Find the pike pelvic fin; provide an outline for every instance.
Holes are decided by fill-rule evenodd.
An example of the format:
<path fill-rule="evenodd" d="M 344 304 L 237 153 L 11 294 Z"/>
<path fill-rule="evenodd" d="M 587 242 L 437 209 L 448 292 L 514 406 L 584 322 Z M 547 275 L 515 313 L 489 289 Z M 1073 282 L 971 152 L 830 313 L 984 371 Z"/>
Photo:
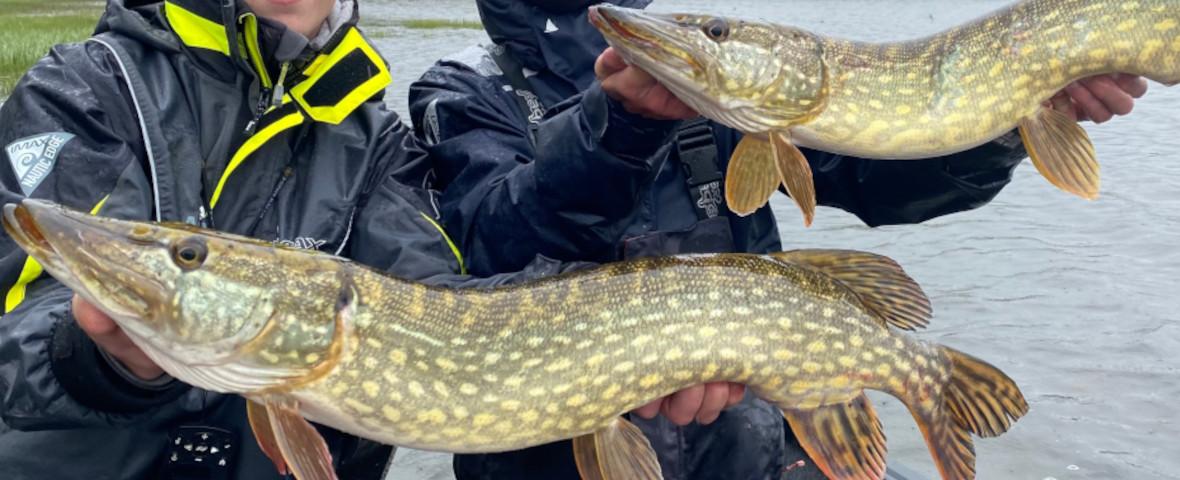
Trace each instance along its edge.
<path fill-rule="evenodd" d="M 824 406 L 813 410 L 784 410 L 783 414 L 808 455 L 828 478 L 835 480 L 881 480 L 886 472 L 886 444 L 882 426 L 867 396 L 863 392 L 848 403 Z"/>
<path fill-rule="evenodd" d="M 927 326 L 932 316 L 932 307 L 930 301 L 916 281 L 909 276 L 897 263 L 888 257 L 865 252 L 846 250 L 816 250 L 800 250 L 772 253 L 771 256 L 781 261 L 813 269 L 834 279 L 849 289 L 875 317 L 887 324 L 903 330 L 913 330 Z"/>
<path fill-rule="evenodd" d="M 290 472 L 298 480 L 337 480 L 330 453 L 326 444 L 319 432 L 299 413 L 298 406 L 293 403 L 267 402 L 265 407 L 273 437 L 273 443 L 277 445 Z M 261 440 L 265 452 L 266 446 Z"/>
<path fill-rule="evenodd" d="M 1100 186 L 1100 168 L 1097 161 L 1094 147 L 1084 129 L 1075 121 L 1058 111 L 1050 108 L 1040 108 L 1033 117 L 1022 119 L 1019 124 L 1019 130 L 1028 153 L 1037 170 L 1052 184 L 1065 191 L 1092 201 L 1098 197 Z"/>
<path fill-rule="evenodd" d="M 771 132 L 770 137 L 773 148 L 777 173 L 783 187 L 800 209 L 804 218 L 804 226 L 810 227 L 814 219 L 817 202 L 816 194 L 812 171 L 806 157 L 791 141 L 788 135 L 782 132 Z"/>
<path fill-rule="evenodd" d="M 249 423 L 255 438 L 264 454 L 274 463 L 279 474 L 284 475 L 289 473 L 282 453 L 270 424 L 269 415 L 265 406 L 252 400 L 247 400 L 247 412 Z"/>
<path fill-rule="evenodd" d="M 943 479 L 948 480 L 969 480 L 975 478 L 975 456 L 971 434 L 987 437 L 996 436 L 1008 430 L 1014 421 L 1028 412 L 1028 406 L 1019 389 L 1007 375 L 985 362 L 947 347 L 941 347 L 952 363 L 951 375 L 940 404 L 927 399 L 911 398 L 905 401 L 921 430 Z"/>
<path fill-rule="evenodd" d="M 768 200 L 776 190 L 780 181 L 773 149 L 770 143 L 746 134 L 737 146 L 728 165 L 725 182 L 725 191 L 726 201 L 731 211 L 740 216 L 748 216 L 767 204 Z"/>
<path fill-rule="evenodd" d="M 594 433 L 573 438 L 574 455 L 579 474 L 583 480 L 659 480 L 663 478 L 661 469 L 655 453 L 647 439 L 638 428 L 623 418 L 618 418 L 611 425 Z"/>

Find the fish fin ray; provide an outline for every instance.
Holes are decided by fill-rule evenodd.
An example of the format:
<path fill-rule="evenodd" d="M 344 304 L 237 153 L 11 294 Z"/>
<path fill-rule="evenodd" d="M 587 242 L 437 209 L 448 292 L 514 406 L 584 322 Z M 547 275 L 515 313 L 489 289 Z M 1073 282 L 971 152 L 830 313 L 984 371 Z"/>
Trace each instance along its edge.
<path fill-rule="evenodd" d="M 268 402 L 267 409 L 270 424 L 274 430 L 276 442 L 291 473 L 299 480 L 337 480 L 328 448 L 320 433 L 300 414 L 297 406 L 275 402 Z"/>
<path fill-rule="evenodd" d="M 657 457 L 648 440 L 638 428 L 624 419 L 618 417 L 612 425 L 595 432 L 574 438 L 574 454 L 577 467 L 583 480 L 658 480 L 663 478 Z"/>
<path fill-rule="evenodd" d="M 802 212 L 805 226 L 810 226 L 814 219 L 817 203 L 816 194 L 812 170 L 805 156 L 791 141 L 788 135 L 781 132 L 771 132 L 770 137 L 773 148 L 777 173 L 783 187 Z"/>
<path fill-rule="evenodd" d="M 824 406 L 813 410 L 784 410 L 783 414 L 811 459 L 827 477 L 836 480 L 881 480 L 886 474 L 886 442 L 881 423 L 866 395 L 862 393 L 847 403 Z"/>
<path fill-rule="evenodd" d="M 264 454 L 274 463 L 279 474 L 287 476 L 288 472 L 285 460 L 277 442 L 274 431 L 271 426 L 266 406 L 251 400 L 247 400 L 247 416 L 255 438 Z"/>
<path fill-rule="evenodd" d="M 1040 108 L 1034 116 L 1020 121 L 1019 129 L 1026 149 L 1035 167 L 1050 183 L 1065 191 L 1092 201 L 1098 197 L 1100 188 L 1100 168 L 1097 161 L 1094 147 L 1084 128 L 1075 121 L 1062 113 L 1050 108 Z"/>
<path fill-rule="evenodd" d="M 939 403 L 915 401 L 906 402 L 919 426 L 942 477 L 948 480 L 969 480 L 975 478 L 975 454 L 971 434 L 987 437 L 994 437 L 1007 431 L 1015 421 L 1028 412 L 1028 406 L 1015 382 L 997 368 L 971 356 L 947 347 L 941 347 L 942 352 L 951 360 L 951 375 Z"/>
<path fill-rule="evenodd" d="M 773 147 L 766 141 L 747 135 L 739 143 L 731 157 L 725 178 L 725 195 L 727 204 L 732 212 L 740 216 L 748 216 L 767 204 L 771 196 L 776 190 L 779 183 L 779 177 L 775 165 Z"/>
<path fill-rule="evenodd" d="M 927 326 L 932 316 L 931 303 L 919 284 L 905 272 L 901 266 L 888 257 L 871 253 L 849 250 L 812 249 L 771 253 L 771 256 L 782 261 L 811 268 L 832 278 L 851 290 L 867 309 L 877 318 L 889 325 L 905 330 L 913 330 Z"/>

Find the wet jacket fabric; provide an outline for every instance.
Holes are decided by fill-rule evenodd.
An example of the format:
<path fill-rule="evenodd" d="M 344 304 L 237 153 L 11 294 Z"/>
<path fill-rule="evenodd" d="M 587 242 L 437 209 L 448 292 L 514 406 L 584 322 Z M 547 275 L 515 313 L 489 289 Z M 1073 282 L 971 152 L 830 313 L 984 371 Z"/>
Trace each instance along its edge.
<path fill-rule="evenodd" d="M 410 116 L 434 163 L 445 227 L 457 238 L 473 274 L 487 274 L 515 270 L 537 254 L 559 259 L 604 262 L 641 256 L 712 252 L 768 252 L 782 249 L 775 218 L 769 206 L 745 218 L 700 210 L 703 194 L 691 193 L 698 168 L 685 168 L 701 159 L 686 160 L 685 132 L 700 131 L 700 124 L 654 121 L 631 115 L 604 94 L 594 77 L 593 63 L 607 45 L 589 23 L 584 10 L 563 14 L 544 10 L 524 0 L 477 0 L 481 16 L 494 45 L 472 47 L 441 60 L 410 87 Z M 987 204 L 1010 180 L 1013 169 L 1025 156 L 1017 135 L 949 157 L 916 161 L 871 161 L 804 149 L 814 173 L 819 204 L 851 211 L 869 226 L 914 223 Z M 664 420 L 637 422 L 655 446 L 666 478 L 779 478 L 785 467 L 805 458 L 772 405 L 749 397 L 741 406 L 725 412 L 713 426 L 676 428 Z M 576 478 L 567 442 L 493 455 L 456 455 L 455 472 L 460 479 Z M 724 172 L 742 134 L 722 125 L 708 121 L 706 141 L 716 152 L 708 158 L 714 173 Z M 791 471 L 792 478 L 823 478 L 810 462 Z M 642 9 L 650 0 L 608 0 L 615 4 Z"/>
<path fill-rule="evenodd" d="M 483 280 L 466 278 L 459 253 L 438 225 L 426 183 L 427 163 L 410 130 L 380 102 L 389 78 L 387 65 L 356 27 L 354 2 L 342 1 L 325 31 L 311 41 L 260 18 L 232 0 L 171 0 L 132 7 L 112 0 L 89 42 L 57 46 L 27 73 L 0 110 L 0 203 L 28 197 L 48 199 L 95 214 L 128 219 L 186 222 L 293 246 L 343 255 L 400 276 L 449 285 L 487 285 L 550 273 L 554 264 L 534 261 L 524 273 Z M 123 479 L 209 478 L 279 479 L 273 464 L 261 454 L 247 425 L 243 399 L 196 389 L 167 378 L 153 382 L 138 381 L 105 354 L 77 327 L 69 308 L 72 293 L 46 274 L 5 235 L 0 235 L 0 464 L 0 478 L 11 480 L 56 478 Z M 390 450 L 321 427 L 344 478 L 379 478 Z"/>

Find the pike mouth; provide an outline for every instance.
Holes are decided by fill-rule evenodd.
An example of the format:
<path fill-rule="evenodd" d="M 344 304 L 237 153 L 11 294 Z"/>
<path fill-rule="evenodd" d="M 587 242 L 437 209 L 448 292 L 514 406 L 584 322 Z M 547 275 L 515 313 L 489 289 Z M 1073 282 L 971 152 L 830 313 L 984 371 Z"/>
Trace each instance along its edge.
<path fill-rule="evenodd" d="M 112 277 L 131 278 L 145 286 L 157 286 L 153 280 L 137 273 L 132 269 L 112 261 L 105 261 L 87 250 L 86 246 L 112 240 L 116 235 L 104 229 L 90 226 L 60 205 L 27 199 L 18 204 L 4 205 L 2 222 L 4 228 L 14 241 L 56 279 L 92 303 L 104 307 L 117 321 L 119 317 L 140 317 L 147 314 L 152 300 L 140 292 L 120 287 L 119 282 L 109 281 Z M 143 292 L 151 292 L 152 288 L 144 288 Z"/>
<path fill-rule="evenodd" d="M 626 9 L 607 4 L 589 7 L 589 21 L 603 33 L 607 40 L 630 62 L 639 61 L 641 67 L 647 68 L 662 67 L 667 69 L 686 68 L 695 72 L 704 71 L 697 60 L 680 48 L 681 42 L 673 36 L 661 31 L 661 27 L 671 29 L 684 27 L 661 18 L 655 18 L 635 13 L 630 9 Z M 672 65 L 671 62 L 677 62 L 682 65 Z"/>

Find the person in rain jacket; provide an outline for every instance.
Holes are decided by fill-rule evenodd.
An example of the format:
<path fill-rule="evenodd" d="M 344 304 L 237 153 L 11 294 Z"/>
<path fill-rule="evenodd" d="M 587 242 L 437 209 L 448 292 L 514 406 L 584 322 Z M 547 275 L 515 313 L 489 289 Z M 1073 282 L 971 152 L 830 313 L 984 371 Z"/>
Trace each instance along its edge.
<path fill-rule="evenodd" d="M 764 253 L 783 249 L 774 215 L 768 206 L 745 218 L 729 214 L 721 192 L 728 160 L 742 134 L 698 117 L 644 72 L 624 64 L 587 20 L 585 0 L 476 0 L 491 46 L 475 46 L 441 60 L 410 87 L 411 118 L 433 161 L 445 228 L 454 235 L 474 275 L 513 271 L 538 254 L 566 261 L 606 262 L 646 256 L 688 253 L 737 252 Z M 1016 132 L 957 155 L 920 161 L 880 162 L 806 150 L 813 171 L 819 204 L 845 209 L 870 226 L 913 223 L 982 206 L 994 198 L 1010 180 L 1013 170 L 1026 156 Z M 786 467 L 805 457 L 774 407 L 751 398 L 721 413 L 742 390 L 738 385 L 714 384 L 684 390 L 635 412 L 644 418 L 663 412 L 662 418 L 639 423 L 656 448 L 666 478 L 779 478 Z M 568 442 L 491 455 L 457 455 L 454 462 L 458 479 L 577 478 Z M 1134 98 L 1147 87 L 1138 77 L 1100 77 L 1076 86 L 1054 99 L 1065 108 L 1101 121 L 1129 112 Z M 820 474 L 809 461 L 790 478 L 812 478 Z M 607 0 L 613 4 L 643 9 L 650 0 Z"/>
<path fill-rule="evenodd" d="M 25 197 L 47 199 L 99 215 L 128 219 L 182 222 L 263 239 L 279 244 L 343 255 L 403 277 L 450 285 L 489 285 L 557 272 L 557 264 L 542 259 L 514 274 L 481 280 L 467 278 L 457 249 L 437 223 L 426 180 L 428 164 L 409 129 L 380 100 L 390 80 L 387 64 L 358 29 L 355 0 L 176 0 L 154 1 L 110 0 L 92 39 L 56 47 L 27 72 L 0 110 L 0 203 L 16 202 Z M 279 479 L 275 465 L 262 454 L 248 426 L 243 398 L 195 389 L 164 374 L 107 317 L 41 270 L 7 235 L 0 235 L 0 466 L 0 478 L 7 480 L 76 479 Z M 381 479 L 390 449 L 321 427 L 343 479 Z"/>

